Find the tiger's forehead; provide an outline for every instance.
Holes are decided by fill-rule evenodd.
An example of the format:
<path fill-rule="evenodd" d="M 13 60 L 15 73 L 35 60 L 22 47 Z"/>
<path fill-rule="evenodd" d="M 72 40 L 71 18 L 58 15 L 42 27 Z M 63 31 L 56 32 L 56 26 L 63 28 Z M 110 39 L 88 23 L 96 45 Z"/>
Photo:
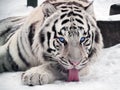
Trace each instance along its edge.
<path fill-rule="evenodd" d="M 43 28 L 47 28 L 46 30 L 55 34 L 55 37 L 58 33 L 59 35 L 70 36 L 68 37 L 73 36 L 79 36 L 84 35 L 82 34 L 88 31 L 88 24 L 86 20 L 86 16 L 85 11 L 83 7 L 78 7 L 80 6 L 70 3 L 72 4 L 64 3 L 66 4 L 62 4 L 57 7 L 57 11 L 52 15 L 46 19 L 46 25 L 42 25 L 45 27 Z"/>
<path fill-rule="evenodd" d="M 60 24 L 59 22 L 61 29 L 60 27 L 60 32 L 66 34 L 66 33 L 70 35 L 68 36 L 78 35 L 79 37 L 80 31 L 82 34 L 82 30 L 87 30 L 88 26 L 87 28 L 86 17 L 85 16 L 84 9 L 83 8 L 75 5 L 71 3 L 72 4 L 66 4 L 68 5 L 63 4 L 65 5 L 61 5 L 59 6 L 61 13 L 60 11 L 60 16 L 58 20 L 59 20 Z M 58 24 L 57 26 L 59 26 Z"/>

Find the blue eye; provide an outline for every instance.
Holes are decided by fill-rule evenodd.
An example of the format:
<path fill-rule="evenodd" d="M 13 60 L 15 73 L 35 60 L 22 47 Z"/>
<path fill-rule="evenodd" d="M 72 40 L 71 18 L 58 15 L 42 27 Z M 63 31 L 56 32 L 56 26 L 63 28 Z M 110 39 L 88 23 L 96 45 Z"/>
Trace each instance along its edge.
<path fill-rule="evenodd" d="M 80 39 L 80 43 L 81 42 L 85 41 L 85 37 L 83 37 Z"/>
<path fill-rule="evenodd" d="M 62 37 L 60 37 L 58 38 L 60 42 L 64 43 L 65 41 L 66 40 Z"/>

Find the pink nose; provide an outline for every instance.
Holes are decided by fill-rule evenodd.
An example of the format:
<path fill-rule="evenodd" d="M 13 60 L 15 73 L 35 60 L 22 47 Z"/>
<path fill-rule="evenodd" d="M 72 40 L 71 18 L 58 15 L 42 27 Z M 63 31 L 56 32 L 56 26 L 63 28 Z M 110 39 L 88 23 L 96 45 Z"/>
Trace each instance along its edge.
<path fill-rule="evenodd" d="M 79 61 L 69 61 L 70 63 L 71 64 L 75 66 L 79 64 L 81 62 Z"/>

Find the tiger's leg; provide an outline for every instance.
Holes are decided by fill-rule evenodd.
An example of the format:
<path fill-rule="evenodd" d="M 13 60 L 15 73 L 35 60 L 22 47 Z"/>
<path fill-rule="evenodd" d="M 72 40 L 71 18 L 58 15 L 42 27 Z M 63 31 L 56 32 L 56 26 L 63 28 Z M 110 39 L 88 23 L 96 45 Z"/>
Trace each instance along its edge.
<path fill-rule="evenodd" d="M 61 74 L 60 74 L 58 70 L 56 70 L 52 67 L 50 63 L 49 63 L 35 67 L 32 68 L 23 73 L 22 78 L 22 80 L 23 84 L 28 85 L 39 85 L 48 84 L 54 82 L 56 80 L 62 79 L 63 78 Z"/>

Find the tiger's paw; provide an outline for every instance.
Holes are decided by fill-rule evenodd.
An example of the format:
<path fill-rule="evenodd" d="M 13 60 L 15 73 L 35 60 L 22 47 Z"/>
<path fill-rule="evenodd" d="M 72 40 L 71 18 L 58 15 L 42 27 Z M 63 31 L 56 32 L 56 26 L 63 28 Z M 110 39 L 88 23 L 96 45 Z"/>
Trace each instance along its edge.
<path fill-rule="evenodd" d="M 55 79 L 52 73 L 50 72 L 40 71 L 36 72 L 36 71 L 29 70 L 27 71 L 26 72 L 22 74 L 22 78 L 20 79 L 22 79 L 22 83 L 25 85 L 33 86 L 36 85 L 41 85 L 45 84 L 52 83 Z"/>

